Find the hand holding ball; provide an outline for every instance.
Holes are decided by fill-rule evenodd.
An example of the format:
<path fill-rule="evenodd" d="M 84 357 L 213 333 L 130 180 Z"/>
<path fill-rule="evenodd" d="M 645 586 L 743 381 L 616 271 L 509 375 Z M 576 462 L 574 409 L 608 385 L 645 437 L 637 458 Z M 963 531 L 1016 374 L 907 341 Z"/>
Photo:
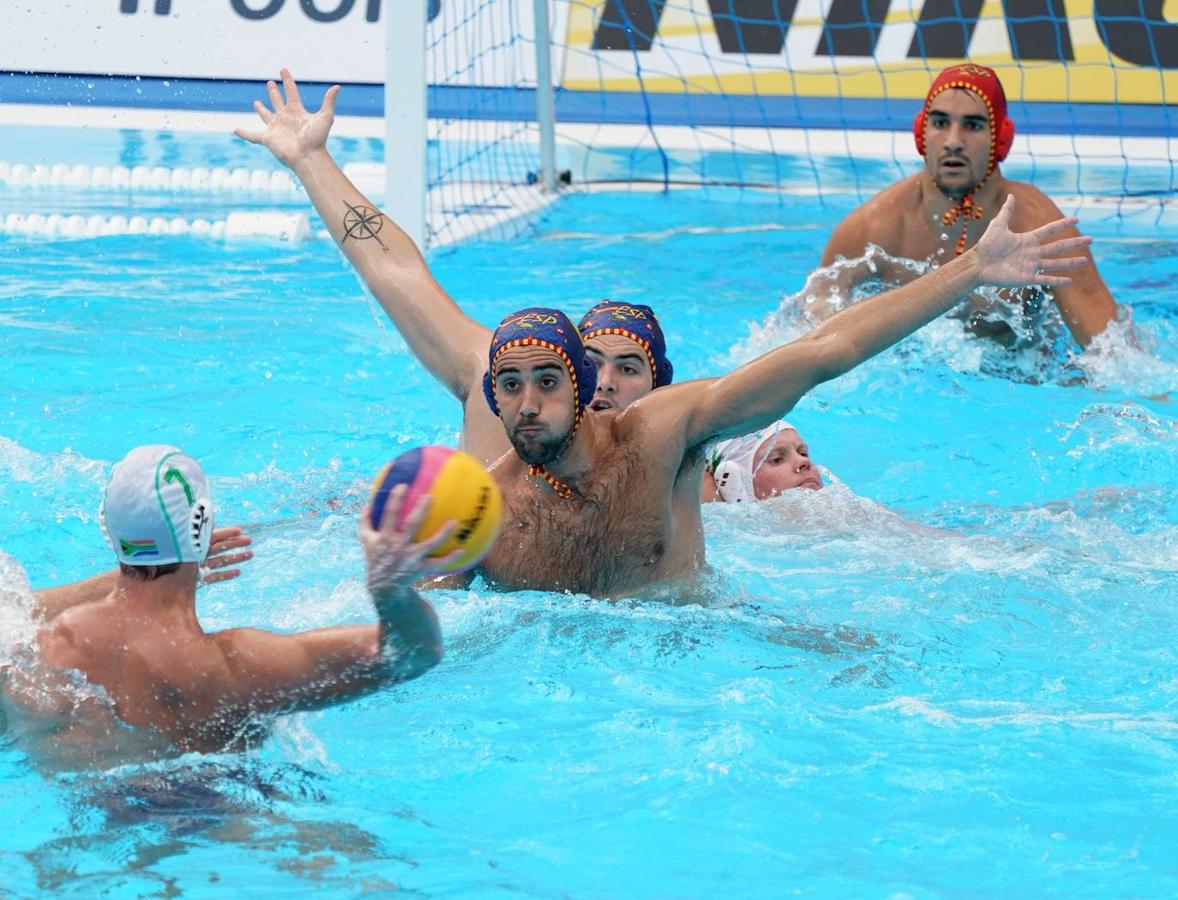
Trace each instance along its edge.
<path fill-rule="evenodd" d="M 399 485 L 406 485 L 406 496 L 396 523 L 399 527 L 423 495 L 429 494 L 431 502 L 427 515 L 412 538 L 415 542 L 426 539 L 452 520 L 458 523 L 454 533 L 430 555 L 430 559 L 443 559 L 459 548 L 463 551 L 457 559 L 437 571 L 446 573 L 463 571 L 476 565 L 490 550 L 499 531 L 501 516 L 501 496 L 497 485 L 482 466 L 469 454 L 438 446 L 427 446 L 407 451 L 386 465 L 375 480 L 371 497 L 371 521 L 373 528 L 378 528 L 389 495 Z"/>

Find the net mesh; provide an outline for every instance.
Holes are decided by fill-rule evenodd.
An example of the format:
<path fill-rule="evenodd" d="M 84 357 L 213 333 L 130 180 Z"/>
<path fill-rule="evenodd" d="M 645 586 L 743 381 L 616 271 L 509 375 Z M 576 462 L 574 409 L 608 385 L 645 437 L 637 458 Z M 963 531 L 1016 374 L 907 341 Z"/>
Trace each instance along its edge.
<path fill-rule="evenodd" d="M 934 76 L 945 66 L 968 60 L 996 68 L 1005 86 L 1018 133 L 1005 173 L 1090 204 L 1105 198 L 1118 214 L 1146 201 L 1158 208 L 1178 190 L 1178 117 L 1168 100 L 1178 94 L 1178 4 L 1170 0 L 841 0 L 549 0 L 550 42 L 556 97 L 557 169 L 576 186 L 730 185 L 862 198 L 916 169 L 919 160 L 911 136 L 911 122 Z M 521 212 L 542 208 L 546 197 L 534 184 L 539 168 L 539 128 L 536 122 L 536 33 L 532 0 L 434 0 L 428 38 L 430 135 L 431 241 L 510 230 Z"/>

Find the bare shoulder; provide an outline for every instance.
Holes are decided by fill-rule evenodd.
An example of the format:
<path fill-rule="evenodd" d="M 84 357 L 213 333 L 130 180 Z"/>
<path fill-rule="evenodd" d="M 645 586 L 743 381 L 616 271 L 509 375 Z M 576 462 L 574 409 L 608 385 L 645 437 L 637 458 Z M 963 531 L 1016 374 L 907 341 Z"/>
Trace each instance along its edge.
<path fill-rule="evenodd" d="M 1003 185 L 1007 194 L 1014 197 L 1017 202 L 1016 210 L 1011 225 L 1014 231 L 1028 231 L 1064 216 L 1055 202 L 1038 188 L 1028 183 L 1005 179 Z"/>
<path fill-rule="evenodd" d="M 663 387 L 634 402 L 622 412 L 612 414 L 612 418 L 602 420 L 601 425 L 608 428 L 608 434 L 602 436 L 598 447 L 626 445 L 635 448 L 647 462 L 650 471 L 663 470 L 670 474 L 677 472 L 686 451 L 685 440 L 691 412 L 714 379 L 704 379 L 677 383 Z"/>
<path fill-rule="evenodd" d="M 642 471 L 652 484 L 681 485 L 690 482 L 695 500 L 699 497 L 699 476 L 705 465 L 705 447 L 715 436 L 717 411 L 734 409 L 734 390 L 739 391 L 729 377 L 690 380 L 661 388 L 632 404 L 614 420 L 614 428 L 618 444 L 632 448 L 642 463 Z M 720 419 L 727 421 L 728 415 L 721 412 Z"/>
<path fill-rule="evenodd" d="M 112 608 L 111 597 L 78 605 L 62 611 L 43 625 L 38 635 L 38 640 L 42 647 L 54 653 L 61 653 L 80 648 L 84 644 L 93 644 L 109 634 L 120 619 Z"/>
<path fill-rule="evenodd" d="M 919 209 L 920 197 L 918 176 L 911 176 L 895 183 L 877 193 L 846 216 L 834 231 L 823 254 L 822 265 L 829 265 L 839 257 L 854 258 L 863 255 L 868 244 L 878 244 L 890 253 L 898 252 L 905 218 L 912 209 Z"/>
<path fill-rule="evenodd" d="M 656 445 L 666 441 L 673 433 L 673 425 L 689 407 L 696 394 L 710 379 L 674 383 L 658 389 L 634 402 L 623 411 L 606 410 L 593 414 L 599 425 L 608 428 L 610 439 L 615 443 L 649 443 Z"/>
<path fill-rule="evenodd" d="M 259 628 L 247 627 L 238 627 L 210 633 L 211 643 L 217 648 L 229 663 L 267 653 L 281 640 L 282 635 Z"/>

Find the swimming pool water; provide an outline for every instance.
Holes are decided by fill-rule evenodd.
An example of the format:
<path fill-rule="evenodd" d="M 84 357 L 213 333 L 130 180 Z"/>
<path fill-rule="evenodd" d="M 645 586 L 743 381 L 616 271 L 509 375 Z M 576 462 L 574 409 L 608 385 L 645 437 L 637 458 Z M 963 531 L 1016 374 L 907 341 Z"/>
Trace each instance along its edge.
<path fill-rule="evenodd" d="M 259 752 L 76 775 L 40 773 L 11 740 L 0 747 L 0 885 L 17 896 L 379 895 L 395 886 L 413 896 L 837 896 L 1083 893 L 1160 896 L 1178 891 L 1178 688 L 1172 637 L 1178 625 L 1178 423 L 1171 398 L 1178 385 L 1178 235 L 1149 222 L 1088 222 L 1101 272 L 1142 333 L 1144 351 L 1123 343 L 1069 362 L 1020 361 L 1041 379 L 1003 376 L 1004 357 L 946 320 L 809 396 L 791 416 L 834 481 L 826 491 L 704 511 L 713 586 L 700 603 L 604 602 L 541 592 L 456 591 L 433 594 L 448 645 L 444 663 L 422 679 L 353 705 L 287 720 Z M 175 442 L 200 459 L 211 477 L 219 522 L 252 524 L 257 555 L 237 582 L 202 590 L 198 609 L 207 628 L 249 624 L 287 630 L 369 618 L 355 533 L 356 508 L 381 464 L 408 445 L 457 442 L 459 412 L 416 364 L 331 245 L 116 237 L 78 242 L 0 235 L 0 546 L 39 587 L 85 576 L 111 564 L 95 518 L 108 466 L 138 442 Z M 603 297 L 647 301 L 661 313 L 678 378 L 714 375 L 798 331 L 779 317 L 853 197 L 792 197 L 713 189 L 648 195 L 623 192 L 566 196 L 528 238 L 464 245 L 433 256 L 435 273 L 465 310 L 490 325 L 513 307 L 555 303 L 577 314 Z M 0 198 L 103 210 L 119 199 L 66 192 Z M 225 138 L 193 141 L 204 164 L 217 152 L 231 165 L 264 165 Z M 192 164 L 181 139 L 138 138 L 147 157 L 174 139 L 177 164 Z M 365 159 L 373 148 L 358 142 L 340 154 Z M 1 570 L 4 591 L 19 591 L 17 573 Z M 108 138 L 87 137 L 93 162 Z M 192 214 L 161 198 L 163 214 Z"/>

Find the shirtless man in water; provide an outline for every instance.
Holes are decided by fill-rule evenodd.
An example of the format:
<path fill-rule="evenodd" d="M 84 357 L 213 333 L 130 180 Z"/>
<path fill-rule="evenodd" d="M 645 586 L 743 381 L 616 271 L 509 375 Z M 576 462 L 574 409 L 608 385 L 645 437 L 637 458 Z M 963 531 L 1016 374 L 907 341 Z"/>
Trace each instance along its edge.
<path fill-rule="evenodd" d="M 1052 273 L 1085 265 L 1084 258 L 1048 258 L 1087 246 L 1088 238 L 1074 237 L 1043 247 L 1042 243 L 1075 225 L 1076 219 L 1063 219 L 1022 235 L 1009 231 L 1016 204 L 1012 196 L 977 246 L 915 282 L 842 311 L 805 336 L 768 353 L 725 376 L 666 386 L 632 403 L 625 411 L 584 414 L 594 397 L 596 374 L 574 325 L 559 311 L 536 307 L 506 316 L 487 344 L 482 330 L 466 329 L 466 350 L 456 357 L 444 351 L 448 342 L 423 340 L 413 351 L 465 403 L 464 446 L 488 459 L 500 442 L 486 425 L 495 420 L 515 451 L 501 456 L 489 469 L 505 494 L 501 535 L 480 571 L 503 587 L 574 591 L 605 597 L 635 591 L 655 582 L 694 575 L 704 562 L 700 499 L 705 444 L 764 428 L 788 412 L 814 386 L 844 373 L 944 313 L 978 286 L 1065 285 L 1070 280 Z M 262 132 L 237 131 L 241 138 L 267 146 L 304 184 L 330 231 L 379 298 L 385 292 L 398 298 L 396 315 L 413 320 L 415 334 L 435 335 L 442 325 L 436 309 L 450 301 L 412 242 L 351 185 L 324 149 L 339 86 L 327 91 L 322 109 L 312 116 L 303 106 L 293 79 L 284 69 L 285 98 L 273 81 L 267 85 L 272 108 L 254 104 L 266 127 Z"/>
<path fill-rule="evenodd" d="M 392 226 L 386 232 L 383 215 L 372 222 L 374 232 L 335 225 L 341 223 L 338 188 L 342 183 L 353 209 L 375 210 L 331 160 L 324 142 L 331 125 L 330 108 L 325 104 L 326 113 L 300 117 L 299 127 L 315 131 L 311 141 L 320 159 L 314 167 L 321 177 L 308 177 L 303 184 L 330 230 L 419 360 L 464 406 L 463 448 L 488 466 L 512 448 L 498 420 L 488 414 L 479 385 L 493 331 L 467 316 L 439 285 L 413 265 L 415 255 L 405 236 Z M 642 304 L 604 300 L 593 307 L 576 323 L 589 358 L 596 366 L 596 389 L 589 407 L 592 412 L 625 410 L 631 403 L 672 382 L 674 369 L 668 356 L 665 336 L 654 310 Z M 280 160 L 290 165 L 289 149 L 282 135 L 260 136 L 239 131 L 240 136 L 268 145 Z M 787 446 L 788 435 L 781 434 L 764 478 L 776 469 L 782 455 L 800 456 L 796 448 Z M 364 242 L 374 238 L 388 246 L 388 254 L 368 254 Z M 810 467 L 806 477 L 797 480 L 812 487 L 818 472 Z M 705 475 L 704 498 L 715 499 L 717 494 Z M 782 487 L 762 492 L 767 496 L 792 485 L 779 478 Z M 286 75 L 288 91 L 295 85 Z M 270 112 L 257 103 L 260 114 Z M 297 113 L 288 107 L 289 118 Z M 270 98 L 275 101 L 276 85 Z"/>
<path fill-rule="evenodd" d="M 1009 226 L 1016 231 L 1030 231 L 1062 217 L 1057 205 L 1033 185 L 1006 179 L 998 166 L 1011 149 L 1015 127 L 1007 115 L 1006 95 L 996 73 L 987 67 L 969 64 L 948 67 L 935 79 L 914 124 L 915 142 L 925 164 L 922 171 L 884 189 L 851 213 L 836 228 L 823 253 L 821 265 L 828 268 L 840 258 L 861 258 L 872 243 L 893 257 L 943 264 L 976 245 L 1009 196 L 1016 198 L 1017 208 Z M 1116 318 L 1117 307 L 1086 248 L 1079 249 L 1089 266 L 1077 272 L 1071 284 L 1056 286 L 1051 294 L 1069 331 L 1084 348 Z M 819 307 L 810 312 L 820 319 L 826 313 L 824 293 L 837 289 L 845 299 L 856 285 L 879 273 L 886 282 L 913 278 L 912 269 L 883 261 L 838 272 L 807 285 L 806 294 L 814 296 Z M 1015 335 L 989 302 L 977 296 L 970 298 L 969 324 L 974 333 L 1009 343 Z M 1044 297 L 1041 291 L 1029 290 L 1022 299 L 1023 315 L 1034 320 Z"/>
<path fill-rule="evenodd" d="M 426 557 L 454 530 L 452 522 L 421 544 L 409 541 L 428 509 L 419 503 L 400 530 L 394 526 L 403 501 L 403 488 L 394 493 L 383 514 L 380 530 L 371 528 L 366 508 L 359 528 L 367 565 L 367 583 L 379 624 L 343 626 L 282 635 L 248 627 L 205 633 L 197 619 L 195 607 L 198 569 L 210 549 L 213 512 L 205 476 L 196 462 L 173 447 L 150 445 L 137 448 L 113 468 L 100 515 L 106 535 L 119 561 L 119 572 L 106 596 L 72 603 L 42 624 L 30 643 L 0 671 L 0 712 L 6 712 L 15 739 L 41 766 L 80 768 L 190 751 L 207 752 L 240 749 L 263 736 L 273 715 L 341 703 L 422 674 L 441 659 L 442 639 L 432 607 L 415 593 L 412 582 L 431 571 Z"/>

